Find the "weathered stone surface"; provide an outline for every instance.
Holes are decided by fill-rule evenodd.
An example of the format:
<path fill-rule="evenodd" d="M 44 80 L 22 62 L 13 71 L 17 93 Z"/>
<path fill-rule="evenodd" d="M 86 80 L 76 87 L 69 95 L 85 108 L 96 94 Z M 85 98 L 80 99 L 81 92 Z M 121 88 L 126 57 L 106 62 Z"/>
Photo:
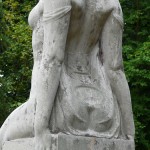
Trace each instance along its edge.
<path fill-rule="evenodd" d="M 134 126 L 130 94 L 128 84 L 123 69 L 122 46 L 123 16 L 119 0 L 39 0 L 38 4 L 31 10 L 29 17 L 29 23 L 33 30 L 32 38 L 32 42 L 34 61 L 31 84 L 31 91 L 28 101 L 13 111 L 3 124 L 0 130 L 0 150 L 2 150 L 3 143 L 6 142 L 4 148 L 9 150 L 13 147 L 20 149 L 26 148 L 38 150 L 55 150 L 56 147 L 59 150 L 83 150 L 90 149 L 101 150 L 114 149 L 129 150 L 134 148 L 127 139 L 134 139 Z M 20 139 L 35 136 L 35 145 L 30 140 L 12 142 L 11 140 Z M 50 137 L 50 133 L 63 133 L 71 135 L 62 135 Z M 119 137 L 127 140 L 114 140 Z M 58 143 L 59 145 L 51 144 L 50 141 Z M 87 136 L 92 137 L 98 138 L 87 138 Z"/>
<path fill-rule="evenodd" d="M 29 139 L 22 139 L 10 141 L 5 142 L 4 147 L 3 145 L 3 150 L 34 150 L 34 140 L 31 138 L 27 138 Z"/>
<path fill-rule="evenodd" d="M 52 136 L 51 143 L 51 149 L 54 150 L 133 150 L 134 148 L 134 141 L 129 140 L 117 139 L 111 139 L 101 138 L 91 137 L 77 136 L 60 134 L 56 134 Z M 34 150 L 34 140 L 33 138 L 29 138 L 27 139 L 22 139 L 11 141 L 9 141 L 5 142 L 3 150 Z"/>

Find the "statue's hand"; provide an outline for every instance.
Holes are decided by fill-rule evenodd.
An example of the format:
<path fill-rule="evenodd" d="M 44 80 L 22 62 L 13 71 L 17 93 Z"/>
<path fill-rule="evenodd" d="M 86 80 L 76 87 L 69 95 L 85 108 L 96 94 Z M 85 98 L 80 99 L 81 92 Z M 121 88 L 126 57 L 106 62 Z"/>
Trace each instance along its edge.
<path fill-rule="evenodd" d="M 51 148 L 51 134 L 49 130 L 46 130 L 44 131 L 40 134 L 35 136 L 35 150 L 50 150 Z"/>

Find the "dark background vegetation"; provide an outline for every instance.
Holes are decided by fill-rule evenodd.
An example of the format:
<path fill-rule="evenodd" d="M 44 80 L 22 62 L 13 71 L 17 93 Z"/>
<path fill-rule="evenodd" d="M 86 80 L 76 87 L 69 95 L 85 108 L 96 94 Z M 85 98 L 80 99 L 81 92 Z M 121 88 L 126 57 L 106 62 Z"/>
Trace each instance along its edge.
<path fill-rule="evenodd" d="M 10 112 L 22 103 L 27 100 L 28 96 L 29 96 L 30 86 L 31 71 L 33 63 L 32 59 L 31 36 L 31 30 L 27 24 L 27 19 L 30 9 L 38 2 L 35 0 L 3 0 L 3 2 L 0 2 L 0 127 L 3 122 Z M 136 131 L 136 135 L 135 139 L 136 143 L 136 150 L 150 150 L 150 32 L 150 0 L 120 0 L 124 14 L 124 21 L 125 25 L 124 27 L 123 48 L 123 52 L 125 71 L 129 84 L 131 92 L 133 108 Z"/>

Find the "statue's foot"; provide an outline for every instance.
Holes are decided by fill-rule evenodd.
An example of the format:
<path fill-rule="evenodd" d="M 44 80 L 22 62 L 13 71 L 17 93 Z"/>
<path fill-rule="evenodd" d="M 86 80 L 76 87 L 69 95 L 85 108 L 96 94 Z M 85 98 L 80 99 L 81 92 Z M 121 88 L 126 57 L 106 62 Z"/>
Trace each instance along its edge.
<path fill-rule="evenodd" d="M 50 150 L 51 148 L 51 134 L 49 130 L 45 130 L 47 131 L 41 132 L 43 133 L 35 137 L 35 150 Z"/>

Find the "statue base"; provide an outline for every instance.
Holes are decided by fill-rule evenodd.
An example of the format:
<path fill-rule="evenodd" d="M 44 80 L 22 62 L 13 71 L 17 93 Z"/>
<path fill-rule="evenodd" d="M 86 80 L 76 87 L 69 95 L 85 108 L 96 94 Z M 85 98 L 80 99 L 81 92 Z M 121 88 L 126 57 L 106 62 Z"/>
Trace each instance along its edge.
<path fill-rule="evenodd" d="M 93 137 L 88 137 L 80 136 L 68 135 L 60 133 L 58 134 L 52 134 L 51 145 L 51 150 L 135 150 L 134 141 L 132 140 L 114 139 L 99 138 Z M 5 142 L 3 148 L 3 150 L 34 150 L 34 138 L 29 138 L 25 139 L 21 139 L 10 141 Z"/>

